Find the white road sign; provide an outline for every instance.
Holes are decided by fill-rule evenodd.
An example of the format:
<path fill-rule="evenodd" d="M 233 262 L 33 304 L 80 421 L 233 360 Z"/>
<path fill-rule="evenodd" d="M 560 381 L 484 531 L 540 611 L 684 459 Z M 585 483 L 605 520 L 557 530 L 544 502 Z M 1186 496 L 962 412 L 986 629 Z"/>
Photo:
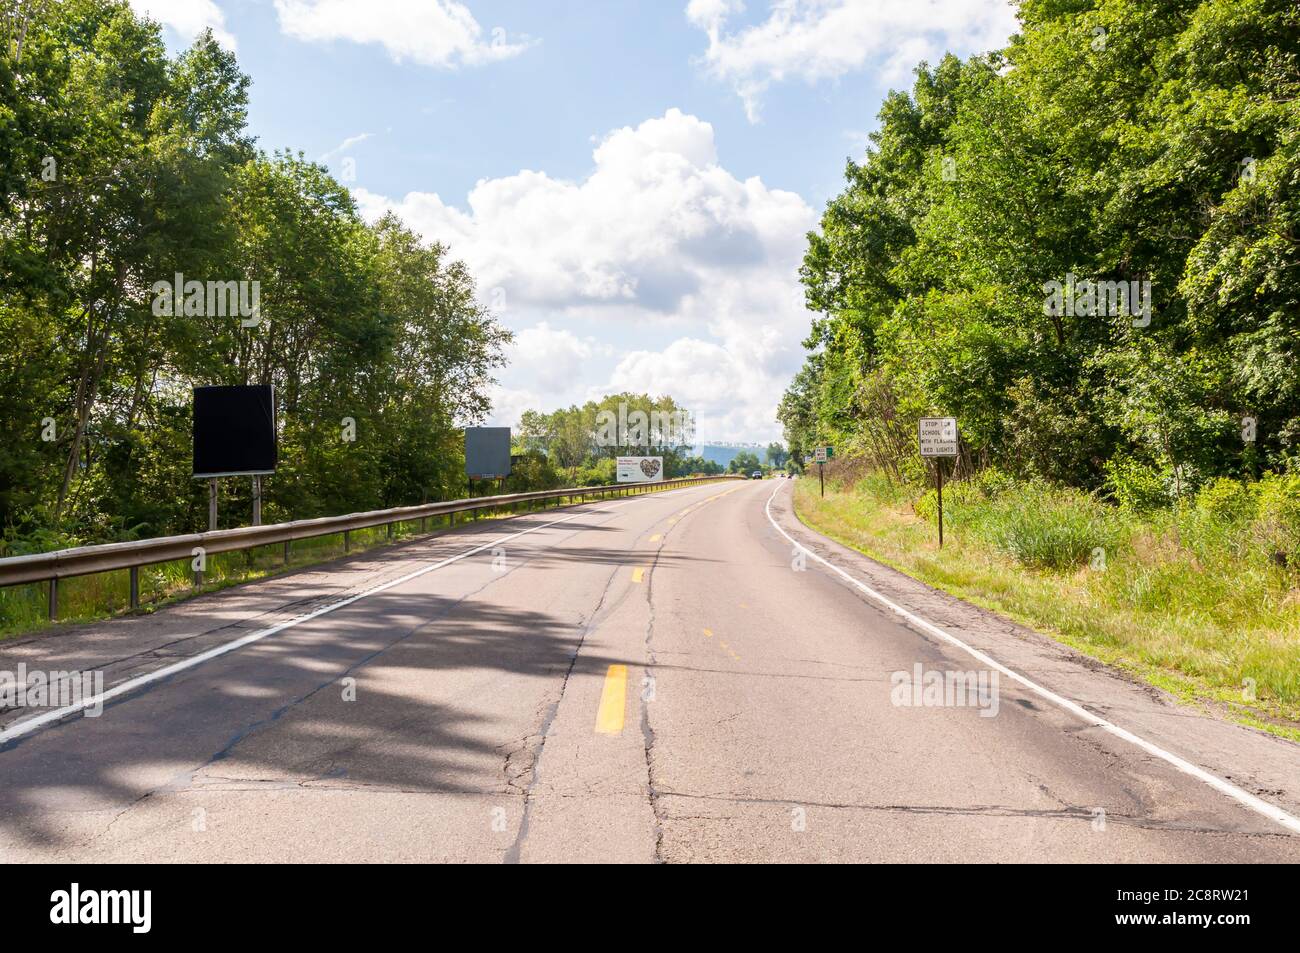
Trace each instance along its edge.
<path fill-rule="evenodd" d="M 958 443 L 957 420 L 951 416 L 941 418 L 920 418 L 918 426 L 918 431 L 920 452 L 923 457 L 954 457 L 958 455 Z"/>
<path fill-rule="evenodd" d="M 819 463 L 824 463 L 828 461 L 827 449 L 824 447 L 819 447 L 815 449 L 815 460 Z"/>

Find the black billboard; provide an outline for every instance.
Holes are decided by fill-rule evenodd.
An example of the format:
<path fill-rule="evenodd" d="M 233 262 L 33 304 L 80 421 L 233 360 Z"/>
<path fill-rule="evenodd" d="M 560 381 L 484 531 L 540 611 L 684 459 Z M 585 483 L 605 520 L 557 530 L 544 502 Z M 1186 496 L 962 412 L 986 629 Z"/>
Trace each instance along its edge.
<path fill-rule="evenodd" d="M 277 465 L 278 451 L 274 387 L 269 385 L 195 387 L 193 393 L 193 474 L 194 478 L 273 473 Z"/>

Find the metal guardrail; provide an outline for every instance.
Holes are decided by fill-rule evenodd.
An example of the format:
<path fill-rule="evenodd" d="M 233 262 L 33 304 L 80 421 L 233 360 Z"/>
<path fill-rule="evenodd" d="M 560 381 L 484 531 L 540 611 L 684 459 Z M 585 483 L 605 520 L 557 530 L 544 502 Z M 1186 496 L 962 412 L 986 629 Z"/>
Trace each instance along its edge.
<path fill-rule="evenodd" d="M 350 531 L 386 526 L 391 538 L 395 524 L 420 520 L 423 533 L 427 518 L 448 516 L 453 526 L 456 514 L 483 510 L 516 509 L 520 503 L 555 501 L 560 505 L 611 496 L 638 495 L 669 487 L 738 479 L 744 477 L 727 475 L 685 478 L 649 483 L 580 487 L 471 498 L 328 517 L 118 543 L 102 544 L 0 559 L 0 587 L 49 582 L 49 619 L 58 619 L 58 583 L 60 579 L 126 569 L 130 571 L 130 604 L 133 609 L 139 606 L 139 567 L 194 557 L 196 549 L 207 555 L 283 543 L 287 565 L 292 541 L 343 533 L 345 553 L 350 547 Z M 202 585 L 202 572 L 195 572 L 195 586 Z"/>

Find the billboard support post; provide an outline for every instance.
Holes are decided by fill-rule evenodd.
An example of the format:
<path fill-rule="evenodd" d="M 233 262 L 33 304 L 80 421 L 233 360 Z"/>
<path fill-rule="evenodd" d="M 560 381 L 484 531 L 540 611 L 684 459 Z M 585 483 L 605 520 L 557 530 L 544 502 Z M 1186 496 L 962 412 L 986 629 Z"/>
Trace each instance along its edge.
<path fill-rule="evenodd" d="M 209 480 L 209 504 L 208 511 L 209 515 L 208 524 L 208 531 L 211 532 L 217 530 L 218 514 L 218 479 L 214 477 Z"/>
<path fill-rule="evenodd" d="M 262 488 L 261 475 L 256 474 L 252 476 L 252 487 L 253 491 L 252 504 L 253 508 L 252 515 L 252 525 L 257 526 L 262 525 Z"/>

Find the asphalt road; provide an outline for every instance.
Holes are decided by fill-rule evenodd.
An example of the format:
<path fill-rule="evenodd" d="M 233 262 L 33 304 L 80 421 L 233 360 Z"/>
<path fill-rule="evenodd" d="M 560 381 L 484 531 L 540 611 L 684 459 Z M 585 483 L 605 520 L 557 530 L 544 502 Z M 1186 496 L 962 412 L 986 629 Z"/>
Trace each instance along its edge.
<path fill-rule="evenodd" d="M 481 524 L 200 598 L 166 610 L 0 645 L 0 668 L 102 670 L 111 689 L 285 622 L 284 628 L 114 698 L 99 717 L 77 717 L 16 736 L 30 710 L 0 716 L 0 861 L 27 861 L 666 861 L 1073 861 L 1300 862 L 1300 837 L 1259 805 L 1293 819 L 1300 810 L 1300 747 L 1196 712 L 1015 626 L 907 580 L 803 529 L 789 513 L 789 481 L 710 485 Z M 972 689 L 925 694 L 934 674 L 970 673 Z M 1118 730 L 1096 726 L 1052 699 L 1077 703 Z M 864 584 L 916 615 L 906 620 L 863 591 Z M 963 645 L 1006 667 L 997 680 Z"/>

